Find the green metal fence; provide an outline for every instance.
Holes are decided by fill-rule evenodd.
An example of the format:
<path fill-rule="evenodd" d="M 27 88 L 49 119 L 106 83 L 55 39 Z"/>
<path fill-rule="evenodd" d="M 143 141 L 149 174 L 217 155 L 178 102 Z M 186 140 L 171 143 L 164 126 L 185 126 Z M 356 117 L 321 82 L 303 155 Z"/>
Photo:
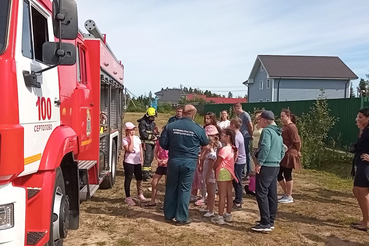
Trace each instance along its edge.
<path fill-rule="evenodd" d="M 339 148 L 346 148 L 352 142 L 356 141 L 358 130 L 355 121 L 357 113 L 361 106 L 361 98 L 349 98 L 347 99 L 331 99 L 327 100 L 332 115 L 339 118 L 339 120 L 329 133 L 329 141 L 334 140 Z M 247 103 L 243 104 L 243 109 L 251 114 L 257 109 L 263 109 L 272 110 L 277 116 L 283 108 L 289 108 L 295 115 L 300 116 L 304 113 L 307 113 L 317 100 L 308 100 L 306 101 L 295 101 L 273 102 Z M 204 112 L 214 112 L 217 116 L 223 110 L 229 111 L 233 104 L 210 104 L 208 105 L 204 105 Z M 365 101 L 363 106 L 369 106 L 369 101 Z"/>

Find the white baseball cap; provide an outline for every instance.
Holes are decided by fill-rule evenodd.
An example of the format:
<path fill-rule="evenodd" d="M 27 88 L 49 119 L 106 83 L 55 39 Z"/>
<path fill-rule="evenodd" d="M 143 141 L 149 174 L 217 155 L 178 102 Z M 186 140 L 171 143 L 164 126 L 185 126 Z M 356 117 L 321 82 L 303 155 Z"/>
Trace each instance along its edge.
<path fill-rule="evenodd" d="M 126 130 L 131 130 L 137 127 L 132 123 L 130 122 L 126 122 L 125 125 Z"/>

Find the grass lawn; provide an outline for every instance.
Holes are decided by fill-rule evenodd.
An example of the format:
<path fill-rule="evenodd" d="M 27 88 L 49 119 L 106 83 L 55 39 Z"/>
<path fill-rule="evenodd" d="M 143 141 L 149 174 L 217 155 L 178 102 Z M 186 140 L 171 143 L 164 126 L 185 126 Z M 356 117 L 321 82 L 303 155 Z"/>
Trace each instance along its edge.
<path fill-rule="evenodd" d="M 326 166 L 321 170 L 303 170 L 295 173 L 294 204 L 280 204 L 274 231 L 268 234 L 253 233 L 250 229 L 259 218 L 257 205 L 255 199 L 250 196 L 245 196 L 243 210 L 233 212 L 234 222 L 221 226 L 213 224 L 203 216 L 193 204 L 190 205 L 190 213 L 193 223 L 188 226 L 178 227 L 165 223 L 163 214 L 158 208 L 163 204 L 158 204 L 157 208 L 147 209 L 140 206 L 128 207 L 124 202 L 122 162 L 120 160 L 115 188 L 108 190 L 98 190 L 92 199 L 82 204 L 81 209 L 80 228 L 75 231 L 69 231 L 69 236 L 65 241 L 65 245 L 177 245 L 330 245 L 334 246 L 347 245 L 369 245 L 369 234 L 349 228 L 349 223 L 360 219 L 360 212 L 351 191 L 352 187 L 352 180 L 348 178 L 352 163 Z M 136 120 L 141 117 L 143 113 L 127 113 L 124 121 L 130 121 L 136 124 Z M 160 129 L 171 115 L 159 114 L 157 121 Z M 163 202 L 164 190 L 164 185 L 162 180 L 161 182 L 157 199 Z M 144 183 L 145 196 L 149 198 L 151 193 L 146 189 L 151 187 L 150 183 Z M 135 182 L 132 182 L 132 192 L 136 195 Z"/>

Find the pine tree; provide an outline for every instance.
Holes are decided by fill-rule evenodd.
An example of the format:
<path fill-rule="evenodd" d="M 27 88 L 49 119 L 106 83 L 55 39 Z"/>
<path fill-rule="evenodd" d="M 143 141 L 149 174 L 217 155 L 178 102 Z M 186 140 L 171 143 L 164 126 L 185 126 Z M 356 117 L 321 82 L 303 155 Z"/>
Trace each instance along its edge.
<path fill-rule="evenodd" d="M 359 93 L 359 97 L 366 97 L 368 96 L 368 92 L 369 82 L 368 80 L 365 80 L 361 78 L 359 84 L 358 88 L 357 88 Z"/>

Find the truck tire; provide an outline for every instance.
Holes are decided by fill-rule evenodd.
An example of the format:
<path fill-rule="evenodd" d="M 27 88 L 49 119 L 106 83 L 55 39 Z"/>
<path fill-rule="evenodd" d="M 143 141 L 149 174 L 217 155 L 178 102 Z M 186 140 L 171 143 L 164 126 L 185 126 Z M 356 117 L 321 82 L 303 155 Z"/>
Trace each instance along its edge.
<path fill-rule="evenodd" d="M 53 199 L 51 211 L 50 237 L 49 241 L 48 246 L 63 246 L 63 240 L 67 235 L 67 231 L 69 224 L 69 200 L 67 195 L 66 195 L 63 175 L 60 166 L 56 170 L 56 176 L 53 194 Z"/>
<path fill-rule="evenodd" d="M 113 187 L 115 183 L 116 177 L 117 158 L 117 149 L 115 141 L 113 141 L 112 146 L 112 153 L 111 168 L 111 172 L 108 174 L 100 185 L 100 188 L 105 189 L 109 189 Z"/>

